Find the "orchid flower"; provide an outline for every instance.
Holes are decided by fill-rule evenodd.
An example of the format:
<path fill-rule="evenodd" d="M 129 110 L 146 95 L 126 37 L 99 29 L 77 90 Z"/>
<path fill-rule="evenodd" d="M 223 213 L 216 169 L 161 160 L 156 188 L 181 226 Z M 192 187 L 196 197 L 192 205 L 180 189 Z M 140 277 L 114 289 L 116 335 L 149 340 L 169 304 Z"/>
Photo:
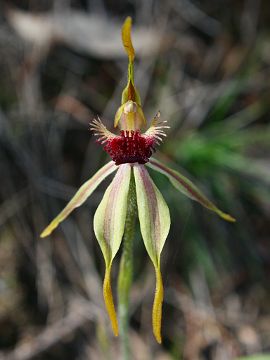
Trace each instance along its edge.
<path fill-rule="evenodd" d="M 163 286 L 160 268 L 160 256 L 169 232 L 170 224 L 170 215 L 168 207 L 162 195 L 152 180 L 147 170 L 148 167 L 166 176 L 177 190 L 216 213 L 225 220 L 235 222 L 234 218 L 220 210 L 189 180 L 183 175 L 160 162 L 152 157 L 153 152 L 166 135 L 165 132 L 168 127 L 166 121 L 162 120 L 159 111 L 151 122 L 148 130 L 142 132 L 146 122 L 142 108 L 139 93 L 135 86 L 134 79 L 134 62 L 135 54 L 131 38 L 131 20 L 129 16 L 122 26 L 122 41 L 129 60 L 127 85 L 122 94 L 122 103 L 115 115 L 114 126 L 121 130 L 117 135 L 109 131 L 103 124 L 99 118 L 92 121 L 91 129 L 98 138 L 97 142 L 103 146 L 105 151 L 109 154 L 112 160 L 95 173 L 95 175 L 82 185 L 72 199 L 60 213 L 45 229 L 41 234 L 42 238 L 50 235 L 57 227 L 73 210 L 83 204 L 103 180 L 116 171 L 116 175 L 107 189 L 94 215 L 94 231 L 105 260 L 105 274 L 103 286 L 104 301 L 110 318 L 113 331 L 116 336 L 118 335 L 118 325 L 111 287 L 110 274 L 113 261 L 119 249 L 124 233 L 129 197 L 129 189 L 131 181 L 135 182 L 138 214 L 142 238 L 147 252 L 154 266 L 156 278 L 156 288 L 152 313 L 152 320 L 153 332 L 157 342 L 161 344 L 161 325 L 163 294 Z"/>

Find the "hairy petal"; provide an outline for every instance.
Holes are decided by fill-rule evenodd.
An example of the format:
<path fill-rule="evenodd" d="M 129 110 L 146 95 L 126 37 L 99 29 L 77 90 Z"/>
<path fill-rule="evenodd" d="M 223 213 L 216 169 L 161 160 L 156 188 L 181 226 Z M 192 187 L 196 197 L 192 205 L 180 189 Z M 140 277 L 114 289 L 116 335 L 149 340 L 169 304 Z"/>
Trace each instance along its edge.
<path fill-rule="evenodd" d="M 100 204 L 97 209 L 94 218 L 94 231 L 102 251 L 104 258 L 106 267 L 103 288 L 104 301 L 111 320 L 112 327 L 115 335 L 118 336 L 118 329 L 117 320 L 110 283 L 110 272 L 113 259 L 119 249 L 123 236 L 127 210 L 128 195 L 131 172 L 131 166 L 128 164 L 122 164 L 119 168 L 111 184 L 107 189 Z"/>
<path fill-rule="evenodd" d="M 177 171 L 173 170 L 155 159 L 150 159 L 147 165 L 151 168 L 167 176 L 170 181 L 175 188 L 190 198 L 198 202 L 202 205 L 210 210 L 214 211 L 216 213 L 222 218 L 227 221 L 231 222 L 235 222 L 235 219 L 231 216 L 218 209 L 217 206 L 210 201 L 191 181 Z"/>
<path fill-rule="evenodd" d="M 98 186 L 105 178 L 117 169 L 113 161 L 112 160 L 95 173 L 95 175 L 83 184 L 79 189 L 74 196 L 62 211 L 61 211 L 57 217 L 53 219 L 49 225 L 44 229 L 40 236 L 42 238 L 49 236 L 55 228 L 57 228 L 60 223 L 61 222 L 66 219 L 67 216 L 76 208 L 82 205 Z"/>
<path fill-rule="evenodd" d="M 153 325 L 153 332 L 157 341 L 161 344 L 161 320 L 162 314 L 163 288 L 160 270 L 160 255 L 168 234 L 170 226 L 170 216 L 168 207 L 163 197 L 151 179 L 146 169 L 143 165 L 134 165 L 134 174 L 136 186 L 137 205 L 141 231 L 145 246 L 155 268 L 156 278 L 156 289 L 153 307 L 152 321 Z"/>

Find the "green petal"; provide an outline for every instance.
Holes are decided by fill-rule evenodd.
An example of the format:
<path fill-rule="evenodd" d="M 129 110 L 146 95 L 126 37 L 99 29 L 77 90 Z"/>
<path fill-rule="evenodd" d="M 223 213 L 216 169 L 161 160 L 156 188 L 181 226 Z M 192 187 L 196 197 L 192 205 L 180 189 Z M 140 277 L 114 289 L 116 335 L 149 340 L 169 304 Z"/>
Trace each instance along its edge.
<path fill-rule="evenodd" d="M 216 213 L 222 218 L 227 221 L 232 222 L 237 221 L 233 217 L 217 208 L 217 206 L 210 201 L 191 181 L 184 176 L 178 172 L 166 166 L 160 162 L 154 159 L 150 159 L 150 160 L 147 164 L 149 167 L 167 176 L 174 187 L 181 192 L 190 198 L 198 202 L 202 205 L 210 210 L 214 211 Z"/>
<path fill-rule="evenodd" d="M 168 234 L 170 226 L 170 216 L 168 207 L 163 197 L 151 179 L 144 165 L 134 165 L 134 174 L 136 186 L 137 205 L 141 231 L 144 243 L 148 253 L 154 265 L 156 274 L 156 291 L 154 300 L 152 321 L 153 325 L 153 332 L 158 342 L 161 343 L 161 334 L 160 334 L 162 310 L 163 294 L 163 289 L 162 280 L 160 272 L 160 255 Z"/>
<path fill-rule="evenodd" d="M 61 222 L 66 219 L 67 216 L 76 208 L 82 205 L 98 186 L 105 178 L 117 169 L 117 166 L 111 161 L 108 163 L 95 173 L 95 175 L 82 185 L 79 189 L 74 196 L 62 211 L 61 211 L 57 217 L 53 219 L 51 223 L 44 229 L 40 236 L 42 238 L 49 236 L 55 228 L 57 228 L 60 223 Z"/>
<path fill-rule="evenodd" d="M 110 284 L 110 273 L 112 262 L 120 246 L 124 232 L 127 209 L 127 204 L 131 171 L 131 166 L 128 164 L 119 165 L 119 168 L 111 184 L 107 189 L 100 204 L 97 209 L 94 218 L 94 231 L 102 251 L 104 257 L 106 268 L 103 289 L 104 299 L 107 310 L 111 320 L 113 330 L 116 336 L 118 333 L 118 329 L 116 316 Z"/>

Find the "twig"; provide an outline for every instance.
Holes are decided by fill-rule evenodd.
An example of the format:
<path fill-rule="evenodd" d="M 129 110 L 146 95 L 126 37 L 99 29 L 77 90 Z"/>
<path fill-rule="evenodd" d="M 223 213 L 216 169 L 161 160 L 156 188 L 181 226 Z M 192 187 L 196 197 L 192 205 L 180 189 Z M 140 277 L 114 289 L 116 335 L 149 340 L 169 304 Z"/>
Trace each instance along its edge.
<path fill-rule="evenodd" d="M 8 353 L 0 353 L 0 360 L 26 360 L 31 359 L 43 352 L 47 350 L 55 344 L 67 336 L 71 334 L 86 323 L 94 319 L 95 315 L 94 312 L 90 312 L 90 306 L 89 302 L 88 305 L 84 304 L 80 301 L 76 301 L 76 305 L 75 302 L 72 307 L 73 308 L 66 317 L 58 321 L 53 324 L 46 327 L 44 331 L 43 331 L 33 339 L 17 346 L 14 350 Z"/>

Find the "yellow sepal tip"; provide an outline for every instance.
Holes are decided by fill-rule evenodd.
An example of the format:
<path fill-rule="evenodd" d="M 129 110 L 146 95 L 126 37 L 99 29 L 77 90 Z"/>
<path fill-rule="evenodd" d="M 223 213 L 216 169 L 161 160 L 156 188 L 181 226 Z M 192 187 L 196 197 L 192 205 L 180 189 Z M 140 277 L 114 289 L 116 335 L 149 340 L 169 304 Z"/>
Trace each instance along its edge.
<path fill-rule="evenodd" d="M 50 235 L 54 229 L 58 226 L 58 223 L 53 222 L 51 223 L 44 229 L 40 235 L 40 238 L 44 238 Z"/>
<path fill-rule="evenodd" d="M 224 213 L 220 211 L 219 210 L 218 214 L 221 218 L 229 222 L 236 222 L 236 219 L 231 216 L 231 215 Z"/>
<path fill-rule="evenodd" d="M 111 288 L 110 277 L 111 266 L 106 266 L 105 277 L 104 276 L 103 289 L 103 293 L 105 305 L 110 319 L 113 332 L 115 336 L 118 336 L 119 331 L 118 330 L 118 324 L 117 317 L 114 304 L 112 292 Z"/>
<path fill-rule="evenodd" d="M 131 37 L 131 33 L 132 21 L 131 17 L 127 17 L 122 27 L 122 42 L 127 54 L 129 59 L 131 62 L 134 61 L 135 53 L 132 42 Z"/>
<path fill-rule="evenodd" d="M 152 319 L 153 333 L 157 342 L 161 345 L 162 340 L 161 335 L 161 327 L 162 313 L 163 293 L 163 287 L 162 278 L 159 266 L 155 268 L 156 276 L 156 285 L 155 296 L 153 306 L 152 315 Z"/>

